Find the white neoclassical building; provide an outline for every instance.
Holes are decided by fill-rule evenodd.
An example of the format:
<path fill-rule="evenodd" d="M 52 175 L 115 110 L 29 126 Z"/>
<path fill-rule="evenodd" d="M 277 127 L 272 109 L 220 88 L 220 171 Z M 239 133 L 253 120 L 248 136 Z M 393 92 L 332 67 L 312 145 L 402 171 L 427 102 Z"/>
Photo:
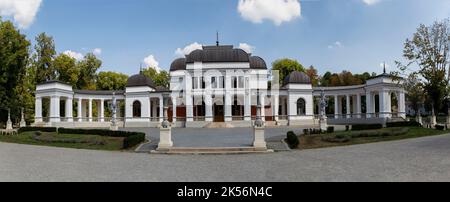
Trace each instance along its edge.
<path fill-rule="evenodd" d="M 262 107 L 261 114 L 267 126 L 298 125 L 310 126 L 318 124 L 318 99 L 323 93 L 328 99 L 327 115 L 329 124 L 374 123 L 383 123 L 392 120 L 405 118 L 405 92 L 392 77 L 384 73 L 367 81 L 364 85 L 338 87 L 312 87 L 310 78 L 302 72 L 293 72 L 280 84 L 277 74 L 268 70 L 266 63 L 261 57 L 251 55 L 243 50 L 229 46 L 215 46 L 204 46 L 202 50 L 196 50 L 182 58 L 174 60 L 170 68 L 170 89 L 154 85 L 151 79 L 141 74 L 130 76 L 125 91 L 90 91 L 73 89 L 71 86 L 58 81 L 51 81 L 38 85 L 36 91 L 35 125 L 40 126 L 75 127 L 110 127 L 111 118 L 110 103 L 114 96 L 119 102 L 118 121 L 119 127 L 158 127 L 163 120 L 164 105 L 168 107 L 168 119 L 174 127 L 207 127 L 215 125 L 223 125 L 235 127 L 251 127 L 256 117 L 258 95 Z M 168 101 L 164 104 L 165 96 Z"/>

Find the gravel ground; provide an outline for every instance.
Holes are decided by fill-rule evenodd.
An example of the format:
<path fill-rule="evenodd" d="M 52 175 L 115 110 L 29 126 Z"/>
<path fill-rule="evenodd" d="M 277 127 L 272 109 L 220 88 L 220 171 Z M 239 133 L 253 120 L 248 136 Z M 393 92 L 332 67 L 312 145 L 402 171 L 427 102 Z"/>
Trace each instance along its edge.
<path fill-rule="evenodd" d="M 118 152 L 94 151 L 0 143 L 0 181 L 450 181 L 450 135 L 423 138 L 341 147 L 311 150 L 251 155 L 156 155 Z"/>

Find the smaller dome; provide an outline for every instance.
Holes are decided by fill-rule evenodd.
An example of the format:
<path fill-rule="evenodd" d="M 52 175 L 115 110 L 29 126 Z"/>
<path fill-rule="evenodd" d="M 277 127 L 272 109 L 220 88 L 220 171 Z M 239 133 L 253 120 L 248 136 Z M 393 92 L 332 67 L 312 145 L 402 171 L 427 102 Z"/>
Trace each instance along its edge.
<path fill-rule="evenodd" d="M 171 65 L 170 67 L 170 71 L 185 70 L 186 70 L 186 59 L 184 58 L 179 58 L 175 60 L 174 60 Z"/>
<path fill-rule="evenodd" d="M 152 80 L 148 77 L 144 75 L 140 74 L 139 74 L 131 76 L 129 79 L 128 79 L 126 87 L 132 87 L 147 86 L 153 88 L 154 88 L 154 84 Z"/>
<path fill-rule="evenodd" d="M 286 77 L 284 81 L 284 85 L 291 84 L 311 84 L 311 80 L 309 76 L 306 74 L 302 72 L 296 71 L 294 71 Z"/>
<path fill-rule="evenodd" d="M 252 56 L 249 58 L 250 62 L 250 68 L 253 69 L 267 69 L 266 62 L 260 57 L 256 56 Z"/>

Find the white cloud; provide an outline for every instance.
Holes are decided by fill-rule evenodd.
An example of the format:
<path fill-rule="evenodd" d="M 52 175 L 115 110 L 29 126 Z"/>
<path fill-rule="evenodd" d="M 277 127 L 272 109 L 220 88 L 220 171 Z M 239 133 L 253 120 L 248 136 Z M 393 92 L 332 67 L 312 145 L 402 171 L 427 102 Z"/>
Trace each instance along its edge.
<path fill-rule="evenodd" d="M 202 45 L 196 42 L 195 42 L 191 44 L 186 46 L 187 47 L 181 48 L 177 48 L 177 50 L 175 52 L 176 55 L 181 57 L 185 57 L 184 56 L 189 54 L 193 51 L 198 49 L 202 49 Z"/>
<path fill-rule="evenodd" d="M 63 52 L 63 54 L 67 54 L 66 55 L 75 59 L 79 61 L 83 59 L 84 57 L 85 56 L 81 53 L 75 52 L 76 51 L 67 50 Z"/>
<path fill-rule="evenodd" d="M 160 66 L 159 68 L 159 63 L 155 58 L 153 55 L 150 55 L 145 58 L 144 59 L 143 61 L 147 68 L 148 67 L 153 68 L 158 72 L 162 71 L 161 70 Z"/>
<path fill-rule="evenodd" d="M 42 0 L 0 0 L 0 15 L 3 16 L 11 16 L 18 24 L 20 28 L 28 28 L 33 22 L 35 18 L 40 6 L 42 2 Z"/>
<path fill-rule="evenodd" d="M 344 46 L 343 45 L 342 42 L 338 41 L 335 42 L 327 47 L 329 48 L 328 49 L 340 48 Z"/>
<path fill-rule="evenodd" d="M 93 50 L 93 54 L 97 56 L 102 54 L 102 49 L 100 48 L 96 48 Z"/>
<path fill-rule="evenodd" d="M 284 22 L 288 22 L 296 18 L 301 17 L 301 5 L 299 0 L 239 0 L 238 6 L 238 10 L 241 15 L 244 19 L 254 23 L 261 23 L 265 20 L 272 21 L 276 26 L 280 25 Z"/>
<path fill-rule="evenodd" d="M 382 0 L 363 0 L 364 3 L 370 6 L 373 5 L 374 5 L 380 2 Z"/>
<path fill-rule="evenodd" d="M 250 45 L 246 43 L 240 43 L 239 46 L 239 48 L 247 52 L 248 53 L 252 53 L 254 51 L 255 47 Z"/>

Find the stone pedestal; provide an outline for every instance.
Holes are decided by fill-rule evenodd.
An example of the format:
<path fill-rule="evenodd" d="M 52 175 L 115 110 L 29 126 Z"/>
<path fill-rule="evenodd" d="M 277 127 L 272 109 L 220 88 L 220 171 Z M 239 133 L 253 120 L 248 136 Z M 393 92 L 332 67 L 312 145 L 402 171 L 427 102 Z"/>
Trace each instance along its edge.
<path fill-rule="evenodd" d="M 325 132 L 325 130 L 326 132 L 328 127 L 327 120 L 326 118 L 322 118 L 320 121 L 320 127 L 321 131 Z"/>
<path fill-rule="evenodd" d="M 114 131 L 118 131 L 119 127 L 116 125 L 111 125 L 110 128 L 110 130 Z"/>
<path fill-rule="evenodd" d="M 170 127 L 166 128 L 160 127 L 160 142 L 159 142 L 157 150 L 159 151 L 164 150 L 168 150 L 173 147 L 173 142 L 171 136 L 171 129 Z"/>
<path fill-rule="evenodd" d="M 417 117 L 417 121 L 420 125 L 424 126 L 423 125 L 422 117 L 420 116 Z"/>
<path fill-rule="evenodd" d="M 438 124 L 437 123 L 436 116 L 434 115 L 432 116 L 431 117 L 431 124 L 430 122 L 431 126 L 432 127 L 436 127 L 434 126 Z"/>
<path fill-rule="evenodd" d="M 253 131 L 254 135 L 254 139 L 253 146 L 254 146 L 256 150 L 267 150 L 267 147 L 265 139 L 265 127 L 259 127 L 255 126 Z"/>
<path fill-rule="evenodd" d="M 6 130 L 13 130 L 13 128 L 11 120 L 9 120 L 7 121 Z"/>

